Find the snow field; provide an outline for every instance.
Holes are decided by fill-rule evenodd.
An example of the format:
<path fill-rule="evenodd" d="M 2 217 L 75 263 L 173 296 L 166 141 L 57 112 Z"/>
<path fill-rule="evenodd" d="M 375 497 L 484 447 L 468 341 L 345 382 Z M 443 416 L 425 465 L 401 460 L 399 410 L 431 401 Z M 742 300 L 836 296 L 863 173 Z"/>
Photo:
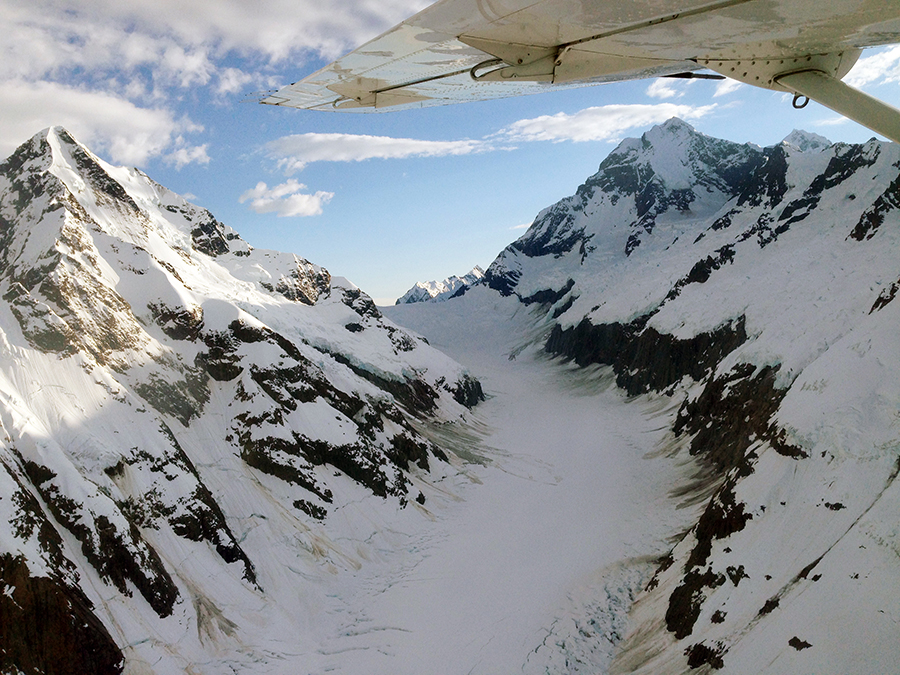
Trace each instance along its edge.
<path fill-rule="evenodd" d="M 612 649 L 604 627 L 623 628 L 631 598 L 655 569 L 651 561 L 667 553 L 669 534 L 685 529 L 697 513 L 691 508 L 679 510 L 669 494 L 673 486 L 686 480 L 693 467 L 672 459 L 647 456 L 666 436 L 667 421 L 674 412 L 665 398 L 628 403 L 603 370 L 576 371 L 520 343 L 535 327 L 531 317 L 515 299 L 497 299 L 497 305 L 485 308 L 486 288 L 475 288 L 465 297 L 440 307 L 440 312 L 463 305 L 467 321 L 456 324 L 423 305 L 388 309 L 393 319 L 425 334 L 431 343 L 470 367 L 483 383 L 490 398 L 475 410 L 485 437 L 477 452 L 485 457 L 486 465 L 469 467 L 483 485 L 462 486 L 461 501 L 439 514 L 425 545 L 397 578 L 384 587 L 379 571 L 364 583 L 368 589 L 352 603 L 365 617 L 334 641 L 331 668 L 343 673 L 488 673 L 536 672 L 559 663 L 567 648 L 593 670 L 608 663 Z M 592 625 L 595 632 L 591 639 L 573 638 L 575 624 Z"/>

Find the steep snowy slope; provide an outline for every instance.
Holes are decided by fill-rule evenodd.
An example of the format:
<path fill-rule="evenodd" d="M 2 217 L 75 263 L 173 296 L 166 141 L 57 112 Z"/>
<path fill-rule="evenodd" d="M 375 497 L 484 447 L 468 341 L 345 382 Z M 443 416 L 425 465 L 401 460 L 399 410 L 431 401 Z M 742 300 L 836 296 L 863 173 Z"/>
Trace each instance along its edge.
<path fill-rule="evenodd" d="M 244 671 L 256 663 L 264 673 L 291 654 L 313 651 L 308 615 L 325 592 L 313 579 L 332 570 L 355 567 L 381 545 L 378 522 L 419 519 L 432 482 L 449 472 L 448 454 L 417 431 L 425 422 L 457 419 L 482 398 L 480 386 L 459 365 L 382 317 L 370 298 L 353 285 L 294 255 L 252 249 L 235 232 L 138 171 L 106 165 L 58 127 L 34 136 L 0 166 L 0 490 L 0 671 L 33 673 L 204 672 Z M 358 543 L 346 550 L 334 540 L 351 535 Z"/>
<path fill-rule="evenodd" d="M 546 352 L 586 367 L 606 366 L 622 390 L 635 397 L 669 395 L 679 408 L 664 448 L 696 458 L 704 469 L 693 489 L 705 496 L 701 515 L 665 558 L 630 612 L 629 629 L 608 672 L 661 675 L 716 670 L 747 675 L 797 673 L 894 673 L 900 660 L 900 484 L 900 329 L 900 147 L 890 143 L 832 144 L 818 135 L 797 132 L 770 149 L 704 137 L 680 120 L 671 120 L 638 138 L 623 141 L 574 195 L 543 211 L 523 237 L 509 246 L 487 270 L 484 285 L 438 308 L 392 307 L 390 316 L 437 342 L 501 294 L 532 314 L 532 340 Z"/>
<path fill-rule="evenodd" d="M 477 266 L 461 277 L 453 276 L 441 281 L 418 282 L 396 301 L 396 305 L 427 301 L 442 302 L 455 296 L 461 291 L 476 283 L 484 276 L 484 270 Z"/>

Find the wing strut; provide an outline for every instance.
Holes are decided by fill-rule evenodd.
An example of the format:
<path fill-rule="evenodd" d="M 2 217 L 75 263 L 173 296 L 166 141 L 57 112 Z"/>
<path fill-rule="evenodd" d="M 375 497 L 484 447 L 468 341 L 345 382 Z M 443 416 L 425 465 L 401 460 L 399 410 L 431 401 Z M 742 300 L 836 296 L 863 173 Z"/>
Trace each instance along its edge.
<path fill-rule="evenodd" d="M 840 80 L 818 69 L 785 74 L 775 78 L 777 83 L 785 88 L 814 100 L 836 112 L 865 126 L 893 141 L 900 143 L 900 110 L 846 84 Z"/>

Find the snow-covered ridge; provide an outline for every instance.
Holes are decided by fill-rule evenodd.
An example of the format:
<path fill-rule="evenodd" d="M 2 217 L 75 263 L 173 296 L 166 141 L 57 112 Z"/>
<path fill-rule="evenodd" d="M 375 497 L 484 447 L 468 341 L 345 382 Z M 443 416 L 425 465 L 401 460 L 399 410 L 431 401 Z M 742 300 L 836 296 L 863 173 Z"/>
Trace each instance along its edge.
<path fill-rule="evenodd" d="M 810 132 L 802 130 L 794 130 L 788 136 L 783 139 L 782 143 L 802 152 L 815 152 L 826 149 L 832 146 L 832 142 L 823 136 Z"/>
<path fill-rule="evenodd" d="M 484 277 L 484 272 L 479 266 L 475 266 L 471 271 L 461 277 L 455 275 L 441 281 L 418 282 L 396 301 L 396 305 L 420 302 L 443 302 L 464 292 L 467 288 L 480 281 Z"/>
<path fill-rule="evenodd" d="M 708 467 L 705 513 L 665 560 L 632 612 L 631 628 L 609 672 L 655 675 L 723 669 L 725 673 L 870 673 L 891 671 L 899 658 L 893 607 L 900 603 L 898 537 L 900 445 L 895 417 L 900 400 L 900 304 L 895 301 L 900 281 L 900 148 L 893 143 L 833 144 L 814 134 L 795 132 L 775 147 L 763 148 L 710 138 L 673 119 L 635 139 L 624 140 L 574 194 L 541 212 L 525 235 L 505 249 L 486 271 L 485 284 L 544 316 L 543 347 L 581 365 L 607 365 L 629 395 L 657 392 L 683 398 L 673 430 L 673 447 L 684 448 Z M 483 293 L 463 300 L 475 304 Z"/>
<path fill-rule="evenodd" d="M 480 384 L 459 365 L 384 318 L 364 291 L 293 254 L 255 249 L 211 215 L 133 169 L 110 166 L 58 127 L 37 134 L 0 165 L 0 554 L 0 615 L 6 636 L 0 666 L 34 672 L 120 672 L 126 657 L 130 668 L 176 673 L 209 661 L 222 641 L 234 638 L 238 625 L 221 613 L 248 620 L 225 654 L 247 666 L 301 634 L 303 620 L 267 598 L 296 597 L 298 583 L 321 566 L 352 567 L 371 554 L 365 547 L 344 552 L 329 539 L 343 530 L 328 523 L 333 513 L 371 498 L 370 513 L 420 509 L 431 494 L 429 470 L 439 479 L 449 454 L 420 432 L 424 423 L 457 419 L 482 398 Z M 30 635 L 54 635 L 35 648 Z"/>

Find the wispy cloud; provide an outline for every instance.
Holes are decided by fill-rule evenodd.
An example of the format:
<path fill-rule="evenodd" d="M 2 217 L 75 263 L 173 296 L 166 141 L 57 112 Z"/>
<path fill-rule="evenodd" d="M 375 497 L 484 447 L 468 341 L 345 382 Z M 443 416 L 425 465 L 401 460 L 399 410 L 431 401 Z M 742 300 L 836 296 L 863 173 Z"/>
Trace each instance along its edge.
<path fill-rule="evenodd" d="M 313 194 L 303 192 L 308 187 L 292 178 L 285 183 L 270 188 L 263 182 L 259 182 L 256 187 L 243 193 L 239 199 L 240 203 L 250 202 L 250 208 L 257 213 L 274 213 L 280 217 L 302 217 L 322 214 L 323 206 L 333 198 L 334 193 L 319 191 Z"/>
<path fill-rule="evenodd" d="M 176 142 L 179 146 L 172 152 L 166 155 L 164 159 L 167 163 L 174 165 L 178 170 L 189 164 L 209 164 L 210 158 L 207 152 L 208 145 L 192 146 L 185 144 L 183 138 L 179 138 Z"/>
<path fill-rule="evenodd" d="M 848 118 L 841 116 L 840 116 L 817 120 L 811 123 L 817 126 L 837 126 L 845 124 L 849 122 Z"/>
<path fill-rule="evenodd" d="M 657 78 L 652 81 L 645 92 L 648 97 L 663 99 L 675 98 L 683 96 L 684 92 L 675 88 L 671 79 Z"/>
<path fill-rule="evenodd" d="M 185 85 L 210 79 L 211 61 L 229 51 L 261 54 L 272 62 L 312 52 L 326 58 L 335 57 L 371 38 L 430 4 L 427 0 L 333 0 L 324 3 L 317 0 L 260 0 L 251 4 L 242 0 L 219 0 L 214 4 L 189 0 L 158 0 L 152 3 L 111 0 L 47 0 L 36 4 L 11 0 L 0 14 L 4 40 L 0 50 L 6 72 L 43 77 L 63 68 L 129 68 L 142 65 L 160 66 L 180 75 Z"/>
<path fill-rule="evenodd" d="M 615 105 L 588 108 L 571 114 L 564 113 L 520 120 L 482 139 L 446 141 L 331 133 L 309 133 L 286 136 L 267 143 L 264 150 L 287 177 L 317 162 L 358 162 L 371 159 L 404 159 L 416 157 L 445 157 L 514 149 L 516 144 L 536 142 L 558 142 L 615 141 L 630 129 L 638 129 L 676 117 L 693 120 L 706 116 L 716 109 L 716 105 L 696 106 L 661 103 L 653 105 Z M 241 203 L 250 202 L 250 208 L 259 213 L 275 212 L 280 216 L 317 215 L 334 193 L 318 192 L 312 195 L 302 193 L 307 187 L 294 179 L 270 189 L 262 182 L 241 196 Z M 531 224 L 522 224 L 509 229 L 527 229 Z"/>
<path fill-rule="evenodd" d="M 220 94 L 233 94 L 241 92 L 244 87 L 254 79 L 252 75 L 237 68 L 224 68 L 218 74 L 218 79 L 217 92 Z"/>
<path fill-rule="evenodd" d="M 324 161 L 341 162 L 362 161 L 375 158 L 388 159 L 399 159 L 415 157 L 434 157 L 471 154 L 492 149 L 489 142 L 481 140 L 436 141 L 378 136 L 329 133 L 307 133 L 282 137 L 265 145 L 269 156 L 278 161 L 278 166 L 288 174 L 301 170 L 311 163 Z"/>
<path fill-rule="evenodd" d="M 315 56 L 330 59 L 357 46 L 429 4 L 426 0 L 272 0 L 219 0 L 213 4 L 191 0 L 158 0 L 154 3 L 113 0 L 41 0 L 6 0 L 0 13 L 0 138 L 0 156 L 45 126 L 62 124 L 101 152 L 108 152 L 114 161 L 141 165 L 157 157 L 177 167 L 209 161 L 205 145 L 174 142 L 179 133 L 186 132 L 173 109 L 185 109 L 185 90 L 200 100 L 222 102 L 249 89 L 263 89 L 285 83 L 277 75 L 281 66 L 296 70 Z"/>
<path fill-rule="evenodd" d="M 900 46 L 895 46 L 876 51 L 870 55 L 861 57 L 843 80 L 852 86 L 860 87 L 869 84 L 878 84 L 894 82 L 900 82 Z"/>
<path fill-rule="evenodd" d="M 724 96 L 738 90 L 744 86 L 741 82 L 731 79 L 726 78 L 718 83 L 713 94 L 713 98 Z"/>
<path fill-rule="evenodd" d="M 663 122 L 672 117 L 679 117 L 688 120 L 698 119 L 711 113 L 717 105 L 697 106 L 662 103 L 654 105 L 613 105 L 588 108 L 572 114 L 562 113 L 517 121 L 502 130 L 498 135 L 514 142 L 550 141 L 555 142 L 569 141 L 578 142 L 615 140 L 628 130 Z"/>

